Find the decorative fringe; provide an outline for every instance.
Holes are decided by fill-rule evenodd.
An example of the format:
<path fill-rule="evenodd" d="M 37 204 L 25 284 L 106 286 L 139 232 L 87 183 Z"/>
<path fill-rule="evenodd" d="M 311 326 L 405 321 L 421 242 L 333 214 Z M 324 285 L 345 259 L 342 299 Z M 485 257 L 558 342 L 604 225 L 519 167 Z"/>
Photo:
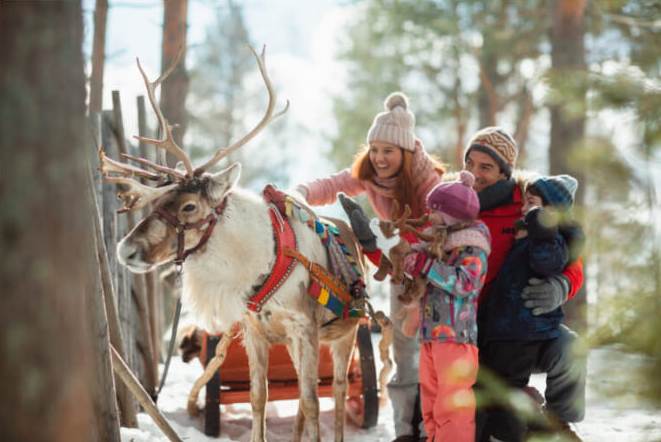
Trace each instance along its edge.
<path fill-rule="evenodd" d="M 364 300 L 367 296 L 364 289 L 365 285 L 359 268 L 355 259 L 349 252 L 348 248 L 342 241 L 339 230 L 336 226 L 329 222 L 323 222 L 310 211 L 292 198 L 287 197 L 285 201 L 285 209 L 287 216 L 295 218 L 308 225 L 320 238 L 327 251 L 330 265 L 330 273 L 334 279 L 339 279 L 335 287 L 342 287 L 341 293 L 334 290 L 313 274 L 313 279 L 308 291 L 310 295 L 340 318 L 359 317 L 365 317 Z"/>

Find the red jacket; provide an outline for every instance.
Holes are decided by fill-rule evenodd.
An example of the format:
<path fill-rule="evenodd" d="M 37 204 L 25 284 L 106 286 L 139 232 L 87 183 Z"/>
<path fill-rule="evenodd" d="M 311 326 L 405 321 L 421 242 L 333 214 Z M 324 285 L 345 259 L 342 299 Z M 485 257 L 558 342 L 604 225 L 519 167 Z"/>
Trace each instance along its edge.
<path fill-rule="evenodd" d="M 491 253 L 488 258 L 488 267 L 485 285 L 480 294 L 478 302 L 481 302 L 488 292 L 496 276 L 499 272 L 507 256 L 513 245 L 515 233 L 514 224 L 521 216 L 521 210 L 523 202 L 521 189 L 519 185 L 515 186 L 511 203 L 480 212 L 479 219 L 487 225 L 491 234 L 492 242 Z M 572 299 L 583 284 L 583 264 L 581 258 L 568 264 L 562 274 L 568 279 L 570 287 L 568 299 Z"/>

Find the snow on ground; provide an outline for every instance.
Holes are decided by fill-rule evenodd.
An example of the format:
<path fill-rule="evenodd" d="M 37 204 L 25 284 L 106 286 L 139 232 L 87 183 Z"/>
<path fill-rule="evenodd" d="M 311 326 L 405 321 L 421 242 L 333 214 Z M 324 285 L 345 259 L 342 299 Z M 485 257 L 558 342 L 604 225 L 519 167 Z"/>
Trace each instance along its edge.
<path fill-rule="evenodd" d="M 629 375 L 634 367 L 639 367 L 648 361 L 643 357 L 622 352 L 613 346 L 592 350 L 589 357 L 586 419 L 577 426 L 584 440 L 598 442 L 608 441 L 645 442 L 661 441 L 661 413 L 659 409 L 643 402 L 634 394 L 645 387 L 631 382 Z M 203 417 L 191 418 L 186 413 L 186 398 L 193 383 L 203 370 L 197 361 L 186 364 L 177 357 L 173 357 L 168 378 L 157 404 L 181 439 L 190 442 L 209 442 L 246 441 L 250 440 L 251 412 L 249 404 L 221 405 L 221 437 L 217 439 L 203 435 Z M 267 439 L 273 442 L 290 440 L 298 402 L 292 400 L 272 402 L 267 405 Z M 394 437 L 391 408 L 389 403 L 380 409 L 378 426 L 367 431 L 346 422 L 345 441 L 391 441 Z M 151 442 L 167 440 L 147 414 L 138 414 L 139 429 L 121 428 L 122 442 Z M 323 440 L 333 440 L 333 400 L 326 398 L 321 398 L 321 428 Z M 535 376 L 532 382 L 542 392 L 544 387 L 544 376 Z M 198 401 L 201 407 L 204 395 L 203 390 Z"/>

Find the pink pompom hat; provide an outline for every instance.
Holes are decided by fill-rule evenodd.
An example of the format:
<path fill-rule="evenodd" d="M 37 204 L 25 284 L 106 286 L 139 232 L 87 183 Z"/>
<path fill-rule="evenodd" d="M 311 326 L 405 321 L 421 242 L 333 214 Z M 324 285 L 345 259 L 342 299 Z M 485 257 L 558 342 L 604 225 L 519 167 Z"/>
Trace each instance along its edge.
<path fill-rule="evenodd" d="M 476 219 L 479 213 L 480 205 L 477 193 L 472 188 L 475 180 L 474 176 L 468 171 L 461 171 L 459 175 L 459 181 L 443 182 L 436 185 L 428 194 L 426 198 L 426 202 L 429 209 L 440 212 L 460 221 L 470 221 Z"/>

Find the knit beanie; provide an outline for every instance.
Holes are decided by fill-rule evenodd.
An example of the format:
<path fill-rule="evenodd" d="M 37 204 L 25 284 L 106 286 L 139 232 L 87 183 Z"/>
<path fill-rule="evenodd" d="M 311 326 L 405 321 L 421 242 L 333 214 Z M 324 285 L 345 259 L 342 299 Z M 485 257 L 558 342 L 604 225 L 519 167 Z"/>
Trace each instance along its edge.
<path fill-rule="evenodd" d="M 509 178 L 516 161 L 518 154 L 518 149 L 515 139 L 500 127 L 487 127 L 478 131 L 469 142 L 465 151 L 464 157 L 464 161 L 466 161 L 470 152 L 476 150 L 488 154 L 497 162 L 500 167 L 502 172 Z"/>
<path fill-rule="evenodd" d="M 564 208 L 569 208 L 573 205 L 575 193 L 579 184 L 576 179 L 569 175 L 564 174 L 553 176 L 543 176 L 536 179 L 527 186 L 526 190 L 536 190 L 541 197 L 544 204 Z"/>
<path fill-rule="evenodd" d="M 429 209 L 440 212 L 459 221 L 467 221 L 476 219 L 478 215 L 480 207 L 478 196 L 472 187 L 475 180 L 474 176 L 468 171 L 461 171 L 459 175 L 459 181 L 447 182 L 442 182 L 436 185 L 427 195 L 426 202 Z"/>
<path fill-rule="evenodd" d="M 412 112 L 408 110 L 408 98 L 401 92 L 392 92 L 386 99 L 384 103 L 385 111 L 376 115 L 370 128 L 367 135 L 367 143 L 369 144 L 374 141 L 380 141 L 389 143 L 400 147 L 411 152 L 415 152 L 415 137 L 414 132 L 415 122 L 415 118 Z"/>

